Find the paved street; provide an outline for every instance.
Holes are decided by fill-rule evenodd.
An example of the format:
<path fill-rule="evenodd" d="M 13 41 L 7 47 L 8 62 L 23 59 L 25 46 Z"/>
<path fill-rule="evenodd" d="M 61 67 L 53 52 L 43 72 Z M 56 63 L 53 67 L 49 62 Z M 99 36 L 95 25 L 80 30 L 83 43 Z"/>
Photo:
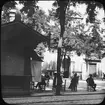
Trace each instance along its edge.
<path fill-rule="evenodd" d="M 33 96 L 23 97 L 18 97 L 8 98 L 4 98 L 5 102 L 12 104 L 16 104 L 27 105 L 43 105 L 41 104 L 46 105 L 46 104 L 49 105 L 56 105 L 63 104 L 61 105 L 74 104 L 98 104 L 102 102 L 105 96 L 105 94 L 103 94 L 102 90 L 101 93 L 97 92 L 93 92 L 95 93 L 91 92 L 92 93 L 87 92 L 79 92 L 75 93 L 71 92 L 72 93 L 68 92 L 65 92 L 63 95 L 59 96 L 55 96 L 51 93 L 35 94 L 31 95 Z"/>
<path fill-rule="evenodd" d="M 51 92 L 53 91 L 48 91 L 48 89 L 50 90 L 51 88 L 52 81 L 50 81 L 50 88 L 47 87 L 46 89 L 47 89 L 46 91 L 38 93 L 39 92 L 31 94 L 31 96 L 26 96 L 22 97 L 24 96 L 19 97 L 3 98 L 5 102 L 12 104 L 17 104 L 15 103 L 22 105 L 58 105 L 62 104 L 63 105 L 78 104 L 98 104 L 102 102 L 105 96 L 105 81 L 95 80 L 95 81 L 97 84 L 97 91 L 93 92 L 87 92 L 86 89 L 86 82 L 84 81 L 79 81 L 78 90 L 77 92 L 72 92 L 68 89 L 66 88 L 66 91 L 65 92 L 61 92 L 62 95 L 58 96 L 55 96 L 53 92 Z M 69 84 L 69 80 L 66 81 L 67 84 L 66 84 L 68 88 Z"/>

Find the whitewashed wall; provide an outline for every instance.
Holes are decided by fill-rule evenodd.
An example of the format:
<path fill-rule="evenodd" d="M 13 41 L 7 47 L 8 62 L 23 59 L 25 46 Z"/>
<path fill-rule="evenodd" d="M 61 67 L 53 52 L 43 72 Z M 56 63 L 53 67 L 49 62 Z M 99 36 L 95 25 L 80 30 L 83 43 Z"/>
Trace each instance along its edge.
<path fill-rule="evenodd" d="M 105 72 L 105 56 L 101 61 L 101 69 L 104 74 Z"/>
<path fill-rule="evenodd" d="M 86 69 L 86 62 L 83 62 L 82 67 L 82 80 L 86 80 L 88 76 L 88 69 Z"/>

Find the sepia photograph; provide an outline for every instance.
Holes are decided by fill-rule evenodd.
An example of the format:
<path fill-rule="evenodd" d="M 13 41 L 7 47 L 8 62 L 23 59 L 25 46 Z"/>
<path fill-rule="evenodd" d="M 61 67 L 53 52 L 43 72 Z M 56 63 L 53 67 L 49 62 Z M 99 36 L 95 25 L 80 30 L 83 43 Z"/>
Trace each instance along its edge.
<path fill-rule="evenodd" d="M 28 0 L 18 0 L 11 1 L 13 0 L 5 2 L 2 6 L 1 13 L 1 96 L 3 103 L 7 104 L 30 105 L 60 105 L 93 104 L 102 104 L 105 99 L 105 8 L 105 4 L 104 0 L 97 1 L 93 0 L 89 1 L 81 0 Z"/>

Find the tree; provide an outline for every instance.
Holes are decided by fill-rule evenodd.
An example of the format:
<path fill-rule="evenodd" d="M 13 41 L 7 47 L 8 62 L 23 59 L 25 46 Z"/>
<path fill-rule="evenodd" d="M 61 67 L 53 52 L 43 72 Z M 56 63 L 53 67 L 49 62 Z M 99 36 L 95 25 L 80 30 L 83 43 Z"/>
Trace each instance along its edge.
<path fill-rule="evenodd" d="M 23 19 L 23 22 L 26 24 L 30 27 L 39 32 L 43 34 L 43 31 L 45 36 L 48 32 L 47 31 L 49 30 L 47 30 L 49 26 L 48 24 L 47 17 L 44 12 L 43 10 L 39 9 L 38 8 L 35 12 L 35 14 L 34 12 L 30 18 L 27 14 Z"/>
<path fill-rule="evenodd" d="M 90 34 L 92 34 L 89 40 L 88 39 L 88 43 L 89 43 L 87 48 L 89 49 L 86 49 L 86 53 L 89 53 L 87 54 L 89 58 L 90 57 L 92 52 L 93 53 L 98 56 L 95 56 L 100 59 L 102 56 L 101 50 L 103 50 L 102 45 L 103 47 L 103 41 L 101 36 L 100 38 L 100 35 L 97 30 L 96 26 L 93 26 L 92 31 L 92 33 Z M 85 42 L 86 42 L 86 41 L 85 40 Z"/>
<path fill-rule="evenodd" d="M 43 53 L 45 52 L 45 47 L 46 47 L 44 43 L 40 42 L 42 43 L 39 43 L 36 48 L 37 49 L 34 49 L 39 56 L 43 59 L 44 57 Z"/>
<path fill-rule="evenodd" d="M 96 0 L 86 1 L 72 0 L 71 1 L 72 3 L 75 7 L 77 3 L 81 4 L 85 3 L 87 5 L 87 9 L 86 10 L 88 15 L 87 22 L 94 23 L 95 22 L 95 18 L 96 14 L 97 14 L 95 9 L 98 7 L 99 8 L 103 8 L 104 5 L 101 4 L 105 4 L 104 1 L 100 0 L 101 1 Z M 104 8 L 105 10 L 105 7 Z"/>
<path fill-rule="evenodd" d="M 17 3 L 13 1 L 12 1 L 5 3 L 2 8 L 1 17 L 1 24 L 7 23 L 10 22 L 10 18 L 9 14 L 11 9 L 15 8 L 15 6 Z"/>
<path fill-rule="evenodd" d="M 75 11 L 68 9 L 70 8 L 67 8 L 66 12 L 65 16 L 66 14 L 65 21 L 65 31 L 63 37 L 63 44 L 62 44 L 64 49 L 69 51 L 73 51 L 73 50 L 77 52 L 78 55 L 83 54 L 87 55 L 85 56 L 90 56 L 92 52 L 97 53 L 101 50 L 102 46 L 101 48 L 103 42 L 101 37 L 100 35 L 104 29 L 100 29 L 100 25 L 99 25 L 100 23 L 95 22 L 95 23 L 90 25 L 90 27 L 88 24 L 88 29 L 86 30 L 84 30 L 87 25 L 87 22 L 86 24 L 81 22 L 83 18 L 82 17 L 80 14 L 81 13 L 73 12 Z M 59 23 L 56 17 L 54 17 L 55 13 L 55 11 L 53 8 L 51 12 L 50 10 L 50 19 L 55 20 L 55 25 L 53 25 L 51 30 L 52 35 L 51 39 L 50 43 L 51 41 L 51 48 L 57 48 L 57 46 L 59 38 L 60 32 Z M 89 40 L 91 40 L 91 38 L 96 34 L 92 35 L 93 34 L 92 29 L 95 25 L 96 32 L 99 37 L 97 37 L 99 41 L 98 42 L 97 40 L 97 44 L 96 41 L 94 40 L 91 42 L 95 44 L 91 44 Z M 95 47 L 98 43 L 100 47 L 97 46 L 97 51 L 94 50 L 96 50 Z M 73 22 L 75 22 L 75 26 L 72 25 Z"/>
<path fill-rule="evenodd" d="M 53 47 L 57 48 L 58 42 L 59 42 L 60 30 L 60 23 L 59 23 L 60 14 L 59 14 L 61 10 L 60 7 L 56 10 L 52 9 L 54 10 L 50 11 L 50 16 L 47 17 L 44 12 L 45 11 L 40 10 L 36 4 L 36 3 L 39 2 L 34 0 L 29 2 L 27 1 L 19 1 L 19 3 L 23 4 L 23 8 L 21 10 L 22 17 L 22 21 L 29 26 L 39 32 L 43 34 L 43 32 L 45 36 L 49 34 L 48 33 L 50 30 L 52 34 L 51 36 L 52 40 L 51 41 L 52 45 L 50 46 Z M 73 1 L 69 2 L 67 7 L 65 17 L 65 31 L 63 37 L 63 44 L 62 44 L 66 49 L 67 50 L 71 51 L 75 49 L 78 54 L 86 51 L 79 50 L 84 48 L 83 47 L 84 41 L 78 36 L 87 36 L 84 30 L 85 25 L 80 23 L 78 24 L 74 27 L 71 26 L 71 22 L 78 20 L 80 19 L 73 19 L 73 17 L 77 16 L 77 15 L 81 18 L 77 12 L 71 11 L 69 9 L 71 5 L 77 6 L 77 3 L 83 4 L 84 2 L 87 6 L 87 13 L 92 12 L 97 12 L 92 10 L 94 9 L 91 9 L 92 4 L 93 5 L 95 10 L 97 6 L 101 8 L 103 6 L 97 2 L 95 2 L 75 1 L 71 0 Z M 9 14 L 10 10 L 16 7 L 17 2 L 13 1 L 10 1 L 5 4 L 2 9 L 2 14 L 1 16 L 2 20 L 2 24 L 5 23 L 10 22 L 9 17 L 10 19 Z M 47 23 L 50 23 L 50 20 L 52 20 L 56 21 L 55 25 L 52 26 Z M 55 4 L 57 8 L 57 1 Z M 87 40 L 89 37 L 86 37 L 86 41 Z M 61 5 L 60 2 L 59 5 Z M 90 5 L 87 4 L 91 3 L 90 4 Z M 95 14 L 94 17 L 95 19 Z M 57 13 L 58 11 L 58 15 Z M 57 18 L 58 16 L 59 18 Z"/>
<path fill-rule="evenodd" d="M 31 1 L 19 1 L 19 3 L 23 5 L 23 7 L 24 8 L 20 9 L 21 16 L 23 17 L 21 17 L 23 22 L 32 28 L 41 33 L 42 33 L 43 30 L 42 29 L 46 30 L 45 29 L 45 24 L 48 25 L 47 22 L 47 17 L 44 12 L 43 10 L 39 9 L 39 7 L 35 4 L 39 1 L 37 0 L 33 0 Z M 2 21 L 3 23 L 10 22 L 10 18 L 9 14 L 11 13 L 11 9 L 15 9 L 16 11 L 16 8 L 17 2 L 13 1 L 12 1 L 5 3 L 2 9 L 2 14 L 1 18 L 2 16 Z"/>
<path fill-rule="evenodd" d="M 26 1 L 19 1 L 19 3 L 23 5 L 23 8 L 21 9 L 21 13 L 24 13 L 29 14 L 27 15 L 31 17 L 32 15 L 35 11 L 34 12 L 35 8 L 38 8 L 38 6 L 36 6 L 36 4 L 38 1 L 39 0 L 34 0 L 28 1 L 24 0 Z M 11 9 L 16 9 L 17 1 L 8 1 L 10 2 L 6 2 L 3 6 L 2 8 L 2 12 L 1 16 L 2 14 L 2 19 L 5 20 L 3 23 L 10 22 L 10 16 L 9 16 Z M 7 20 L 8 20 L 8 21 L 7 22 Z"/>
<path fill-rule="evenodd" d="M 61 62 L 60 58 L 61 56 L 61 48 L 59 47 L 62 47 L 62 39 L 65 29 L 65 14 L 67 7 L 67 6 L 69 2 L 69 0 L 64 1 L 58 0 L 56 0 L 54 4 L 56 6 L 58 6 L 56 10 L 56 15 L 54 16 L 58 17 L 60 23 L 61 33 L 60 31 L 60 36 L 58 44 L 58 51 L 57 66 L 57 83 L 56 94 L 59 95 L 60 93 L 59 81 L 60 79 L 59 80 Z M 103 5 L 100 6 L 100 4 L 93 2 L 85 2 L 87 5 L 88 3 L 87 12 L 89 16 L 88 17 L 88 21 L 92 23 L 96 20 L 94 18 L 95 16 L 95 11 L 94 13 L 96 6 L 100 7 Z M 75 3 L 77 2 L 73 0 L 73 5 L 77 4 Z M 81 2 L 78 1 L 78 3 L 83 3 L 83 1 Z"/>
<path fill-rule="evenodd" d="M 60 24 L 60 30 L 61 28 L 60 33 L 58 45 L 58 50 L 57 63 L 57 84 L 56 91 L 56 95 L 60 95 L 60 83 L 59 85 L 60 81 L 60 73 L 61 59 L 61 54 L 62 40 L 63 35 L 65 30 L 65 25 L 64 27 L 65 23 L 65 14 L 68 2 L 70 1 L 68 0 L 62 1 L 60 0 L 56 0 L 57 2 L 56 1 L 54 5 L 56 6 L 57 3 L 58 5 L 58 7 L 56 11 L 57 11 L 56 17 L 58 17 Z"/>

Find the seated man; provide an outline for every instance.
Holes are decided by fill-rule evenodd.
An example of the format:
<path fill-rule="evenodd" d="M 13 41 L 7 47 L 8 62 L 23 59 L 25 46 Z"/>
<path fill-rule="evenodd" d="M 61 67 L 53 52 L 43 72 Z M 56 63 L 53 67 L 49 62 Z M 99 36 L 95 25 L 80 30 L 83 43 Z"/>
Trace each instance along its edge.
<path fill-rule="evenodd" d="M 46 85 L 49 86 L 49 82 L 50 76 L 49 77 L 48 73 L 45 74 Z"/>
<path fill-rule="evenodd" d="M 96 83 L 95 85 L 94 81 L 92 77 L 92 74 L 88 75 L 91 77 L 87 78 L 86 83 L 87 81 L 87 85 L 92 87 L 94 90 L 95 91 L 96 91 L 95 87 L 96 89 Z"/>
<path fill-rule="evenodd" d="M 45 89 L 46 83 L 45 82 L 45 78 L 42 74 L 41 78 L 41 82 L 38 82 L 36 86 L 35 85 L 36 89 L 38 86 L 40 90 L 42 90 L 44 85 L 44 91 Z"/>

